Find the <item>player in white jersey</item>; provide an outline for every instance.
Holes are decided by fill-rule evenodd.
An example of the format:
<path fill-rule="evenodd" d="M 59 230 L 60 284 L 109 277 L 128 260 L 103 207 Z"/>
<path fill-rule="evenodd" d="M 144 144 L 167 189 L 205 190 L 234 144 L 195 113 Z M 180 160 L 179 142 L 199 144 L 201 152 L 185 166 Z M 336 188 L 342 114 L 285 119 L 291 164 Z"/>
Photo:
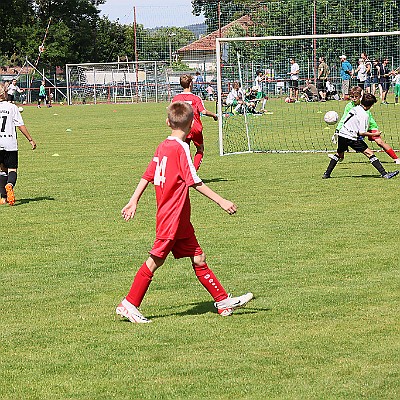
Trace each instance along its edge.
<path fill-rule="evenodd" d="M 15 201 L 14 188 L 16 184 L 18 163 L 18 146 L 16 128 L 25 136 L 32 146 L 32 150 L 36 149 L 36 144 L 25 125 L 21 115 L 18 109 L 14 104 L 7 102 L 7 88 L 4 83 L 0 83 L 0 204 L 5 204 L 14 205 Z"/>
<path fill-rule="evenodd" d="M 344 157 L 344 153 L 350 147 L 357 152 L 360 152 L 369 158 L 370 162 L 378 171 L 383 178 L 389 179 L 397 175 L 400 171 L 388 172 L 386 171 L 379 160 L 365 142 L 364 140 L 360 140 L 360 137 L 367 136 L 369 137 L 376 136 L 376 132 L 368 132 L 369 126 L 369 116 L 367 112 L 377 101 L 376 97 L 373 94 L 365 93 L 361 100 L 361 104 L 351 109 L 347 115 L 346 119 L 343 124 L 338 133 L 338 143 L 337 152 L 331 159 L 327 169 L 322 178 L 325 179 L 330 178 L 332 172 L 339 160 Z"/>
<path fill-rule="evenodd" d="M 25 91 L 17 86 L 17 80 L 15 79 L 13 79 L 11 83 L 11 84 L 8 85 L 7 92 L 7 101 L 14 103 L 15 99 L 15 94 L 16 92 L 21 93 Z"/>

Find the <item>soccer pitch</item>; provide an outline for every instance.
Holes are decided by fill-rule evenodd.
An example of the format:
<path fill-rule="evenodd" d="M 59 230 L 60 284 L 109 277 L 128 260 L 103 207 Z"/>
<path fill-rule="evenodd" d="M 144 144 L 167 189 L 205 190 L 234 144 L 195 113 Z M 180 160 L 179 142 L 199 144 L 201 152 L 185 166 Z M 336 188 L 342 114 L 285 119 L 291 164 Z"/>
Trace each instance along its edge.
<path fill-rule="evenodd" d="M 363 155 L 349 154 L 335 169 L 330 180 L 320 179 L 330 160 L 325 154 L 249 154 L 219 157 L 217 123 L 205 117 L 205 157 L 198 175 L 213 189 L 238 205 L 238 213 L 232 217 L 195 191 L 191 192 L 193 223 L 209 264 L 228 291 L 236 295 L 252 290 L 256 299 L 230 317 L 218 317 L 208 294 L 198 282 L 187 259 L 175 260 L 171 257 L 156 273 L 140 310 L 154 323 L 142 325 L 126 323 L 115 316 L 115 307 L 128 290 L 138 267 L 143 263 L 154 240 L 155 198 L 151 187 L 143 194 L 135 219 L 127 223 L 120 217 L 120 211 L 130 198 L 158 143 L 170 133 L 165 124 L 167 104 L 59 106 L 48 108 L 25 107 L 23 119 L 39 147 L 33 153 L 23 135 L 19 134 L 20 162 L 15 207 L 0 206 L 3 233 L 1 243 L 1 301 L 0 398 L 7 399 L 269 399 L 396 399 L 400 397 L 399 252 L 399 178 L 384 181 Z M 387 170 L 395 170 L 395 165 L 385 153 L 377 155 Z"/>

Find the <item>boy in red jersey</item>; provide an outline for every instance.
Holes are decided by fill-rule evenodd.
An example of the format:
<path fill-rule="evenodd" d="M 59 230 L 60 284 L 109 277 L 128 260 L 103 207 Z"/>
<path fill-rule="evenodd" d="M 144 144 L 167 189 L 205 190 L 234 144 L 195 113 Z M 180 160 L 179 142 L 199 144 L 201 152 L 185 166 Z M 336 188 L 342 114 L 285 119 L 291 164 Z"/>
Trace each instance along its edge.
<path fill-rule="evenodd" d="M 253 298 L 253 293 L 248 293 L 238 297 L 231 297 L 225 290 L 207 264 L 205 255 L 197 241 L 190 219 L 190 209 L 189 188 L 191 187 L 215 202 L 224 210 L 230 214 L 236 214 L 236 205 L 230 201 L 223 198 L 206 186 L 197 175 L 191 160 L 189 147 L 185 140 L 192 126 L 193 114 L 192 106 L 184 102 L 175 102 L 170 104 L 168 111 L 167 125 L 171 128 L 171 135 L 159 145 L 152 160 L 146 170 L 129 202 L 122 210 L 122 216 L 127 221 L 134 218 L 139 200 L 144 191 L 150 182 L 155 186 L 157 205 L 156 222 L 156 238 L 148 259 L 143 264 L 138 271 L 128 294 L 116 308 L 116 313 L 132 322 L 141 323 L 152 322 L 141 314 L 138 309 L 152 280 L 154 272 L 162 265 L 170 252 L 177 258 L 190 257 L 196 277 L 214 299 L 214 304 L 220 315 L 225 316 L 231 315 L 234 309 L 244 305 Z"/>
<path fill-rule="evenodd" d="M 189 75 L 185 74 L 180 77 L 180 84 L 183 88 L 183 92 L 175 96 L 172 100 L 172 102 L 181 101 L 185 102 L 191 105 L 193 109 L 193 124 L 191 130 L 187 136 L 186 141 L 189 145 L 191 140 L 195 145 L 197 150 L 196 151 L 193 162 L 196 171 L 198 170 L 202 161 L 204 152 L 203 128 L 200 116 L 202 114 L 211 117 L 216 121 L 218 120 L 217 114 L 211 112 L 206 109 L 201 98 L 198 96 L 192 93 L 193 83 L 193 78 Z"/>

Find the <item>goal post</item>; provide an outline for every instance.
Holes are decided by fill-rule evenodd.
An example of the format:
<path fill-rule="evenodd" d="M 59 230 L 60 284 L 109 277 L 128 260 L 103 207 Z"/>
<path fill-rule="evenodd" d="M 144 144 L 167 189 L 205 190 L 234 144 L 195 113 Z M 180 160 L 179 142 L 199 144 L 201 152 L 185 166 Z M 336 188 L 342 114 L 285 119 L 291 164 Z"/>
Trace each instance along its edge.
<path fill-rule="evenodd" d="M 350 87 L 363 84 L 365 62 L 360 61 L 361 52 L 366 53 L 375 72 L 377 64 L 372 62 L 388 59 L 388 67 L 391 72 L 400 69 L 400 31 L 362 33 L 251 37 L 225 37 L 216 39 L 217 93 L 217 107 L 219 118 L 219 141 L 220 155 L 254 152 L 320 152 L 333 151 L 335 147 L 331 140 L 335 127 L 324 122 L 323 117 L 328 110 L 336 111 L 341 116 L 347 102 L 337 100 L 342 94 L 341 55 L 345 55 L 353 68 L 354 74 L 349 80 Z M 393 72 L 390 76 L 387 100 L 388 104 L 382 103 L 380 99 L 382 87 L 378 79 L 368 90 L 373 91 L 379 101 L 371 111 L 384 135 L 384 139 L 396 149 L 400 149 L 400 104 L 395 102 Z M 266 106 L 267 112 L 263 114 L 251 112 L 244 107 L 241 113 L 235 114 L 225 103 L 226 96 L 231 89 L 234 81 L 239 81 L 247 93 L 254 85 L 256 71 L 262 71 L 262 91 L 269 97 Z M 320 56 L 325 58 L 329 71 L 328 80 L 331 85 L 327 93 L 327 101 L 322 101 L 319 94 L 310 99 L 304 90 L 306 83 L 313 85 L 315 90 Z M 289 95 L 292 84 L 290 77 L 291 63 L 292 58 L 298 63 L 300 72 L 298 83 L 298 101 L 294 103 L 284 101 Z M 378 149 L 373 142 L 373 150 Z M 261 110 L 258 104 L 256 110 Z M 373 80 L 374 76 L 367 78 Z"/>
<path fill-rule="evenodd" d="M 93 63 L 71 64 L 66 64 L 67 98 L 68 104 L 109 103 L 156 102 L 166 100 L 169 96 L 170 90 L 168 86 L 168 72 L 166 63 L 158 61 L 141 61 L 137 62 L 127 61 L 121 61 L 109 63 Z"/>

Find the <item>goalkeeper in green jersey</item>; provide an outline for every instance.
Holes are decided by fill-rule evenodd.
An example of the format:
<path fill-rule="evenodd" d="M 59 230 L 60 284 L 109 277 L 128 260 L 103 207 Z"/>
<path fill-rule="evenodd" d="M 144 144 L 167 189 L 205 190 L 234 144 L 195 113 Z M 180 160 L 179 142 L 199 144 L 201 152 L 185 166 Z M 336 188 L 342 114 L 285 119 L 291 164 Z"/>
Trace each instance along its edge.
<path fill-rule="evenodd" d="M 368 140 L 373 141 L 380 147 L 393 159 L 396 164 L 400 164 L 400 160 L 390 145 L 385 142 L 380 135 L 381 133 L 375 120 L 370 111 L 371 110 L 366 110 L 369 117 L 369 123 L 368 132 L 377 134 L 373 136 L 368 136 Z M 346 104 L 342 117 L 338 123 L 334 136 L 332 137 L 332 141 L 336 142 L 337 132 L 342 128 L 343 124 L 346 119 L 348 114 L 351 109 L 360 104 L 362 96 L 362 89 L 358 86 L 356 86 L 351 88 L 349 93 L 351 101 Z M 333 154 L 329 154 L 329 157 L 332 158 Z M 339 161 L 342 161 L 344 157 L 339 159 Z"/>

